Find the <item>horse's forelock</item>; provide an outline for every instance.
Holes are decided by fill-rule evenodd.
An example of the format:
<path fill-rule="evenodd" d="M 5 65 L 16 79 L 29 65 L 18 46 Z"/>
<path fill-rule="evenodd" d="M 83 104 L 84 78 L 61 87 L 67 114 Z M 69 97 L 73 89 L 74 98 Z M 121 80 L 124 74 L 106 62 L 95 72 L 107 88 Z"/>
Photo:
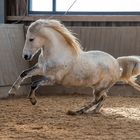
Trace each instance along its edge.
<path fill-rule="evenodd" d="M 51 27 L 52 25 L 55 26 L 61 25 L 61 23 L 57 20 L 48 20 L 40 19 L 32 23 L 29 27 L 29 31 L 33 33 L 34 32 L 40 31 L 39 30 L 40 28 L 45 27 Z"/>
<path fill-rule="evenodd" d="M 34 22 L 29 26 L 29 31 L 32 33 L 37 33 L 40 29 L 42 24 L 41 20 L 38 20 Z"/>

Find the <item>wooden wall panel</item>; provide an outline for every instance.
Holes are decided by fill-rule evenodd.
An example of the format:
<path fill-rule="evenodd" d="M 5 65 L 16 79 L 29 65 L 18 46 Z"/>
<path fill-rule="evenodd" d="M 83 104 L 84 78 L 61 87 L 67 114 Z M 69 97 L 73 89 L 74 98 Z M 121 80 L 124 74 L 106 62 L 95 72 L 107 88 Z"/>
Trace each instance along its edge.
<path fill-rule="evenodd" d="M 24 45 L 24 41 L 25 41 L 23 25 L 6 25 L 2 24 L 4 25 L 0 25 L 0 66 L 0 86 L 7 85 L 12 85 L 15 80 L 20 73 L 26 68 L 28 67 L 28 63 L 23 60 L 22 57 L 22 50 Z"/>
<path fill-rule="evenodd" d="M 23 18 L 21 17 L 27 15 L 28 7 L 28 0 L 7 0 L 7 8 L 6 9 L 7 15 L 14 16 L 21 16 L 20 19 Z"/>
<path fill-rule="evenodd" d="M 84 50 L 99 50 L 107 52 L 111 54 L 115 57 L 126 55 L 140 55 L 140 46 L 139 48 L 140 42 L 140 27 L 71 27 L 72 31 L 79 35 L 77 35 L 81 43 Z"/>
<path fill-rule="evenodd" d="M 22 50 L 24 45 L 24 41 L 25 41 L 23 25 L 9 25 L 1 24 L 0 27 L 0 97 L 2 97 L 6 96 L 10 87 L 19 75 L 24 69 L 28 68 L 28 63 L 23 60 L 22 57 Z M 28 85 L 29 81 L 27 81 L 23 83 Z M 24 89 L 22 92 L 22 94 L 24 90 L 25 91 Z M 5 93 L 3 92 L 4 90 L 5 92 Z"/>

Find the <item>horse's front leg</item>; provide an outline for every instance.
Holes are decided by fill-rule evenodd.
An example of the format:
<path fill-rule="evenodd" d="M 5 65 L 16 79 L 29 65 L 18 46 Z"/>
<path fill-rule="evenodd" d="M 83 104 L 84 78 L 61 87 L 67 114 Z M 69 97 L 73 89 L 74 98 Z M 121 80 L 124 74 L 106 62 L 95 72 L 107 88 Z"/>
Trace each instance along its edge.
<path fill-rule="evenodd" d="M 55 81 L 53 77 L 45 77 L 37 81 L 34 81 L 31 85 L 31 89 L 29 94 L 28 97 L 30 100 L 33 106 L 34 105 L 35 105 L 37 101 L 35 97 L 35 91 L 41 86 L 50 85 L 48 86 L 53 85 L 54 85 Z"/>
<path fill-rule="evenodd" d="M 39 75 L 40 72 L 41 74 L 41 69 L 39 68 L 37 64 L 36 65 L 22 72 L 12 86 L 8 93 L 10 94 L 8 95 L 15 95 L 16 92 L 19 88 L 21 84 L 26 78 L 31 77 L 35 75 Z"/>

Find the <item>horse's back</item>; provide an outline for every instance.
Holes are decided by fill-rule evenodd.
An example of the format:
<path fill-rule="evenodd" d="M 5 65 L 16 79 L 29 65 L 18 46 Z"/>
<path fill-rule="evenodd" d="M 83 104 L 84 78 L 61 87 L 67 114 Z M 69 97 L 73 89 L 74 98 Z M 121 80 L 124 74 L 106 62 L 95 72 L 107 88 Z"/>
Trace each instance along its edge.
<path fill-rule="evenodd" d="M 97 62 L 101 61 L 104 62 L 101 60 L 105 60 L 110 62 L 108 63 L 112 62 L 116 62 L 116 59 L 111 55 L 105 52 L 101 51 L 86 51 L 88 52 L 84 52 L 82 55 L 90 58 L 97 61 Z"/>
<path fill-rule="evenodd" d="M 119 66 L 118 63 L 115 58 L 111 55 L 105 52 L 99 51 L 89 51 L 87 52 L 83 52 L 85 53 L 81 54 L 81 58 L 84 59 L 85 59 L 95 65 L 102 66 L 106 66 L 104 67 L 108 66 L 109 68 L 113 68 L 111 67 L 114 66 L 118 67 Z"/>

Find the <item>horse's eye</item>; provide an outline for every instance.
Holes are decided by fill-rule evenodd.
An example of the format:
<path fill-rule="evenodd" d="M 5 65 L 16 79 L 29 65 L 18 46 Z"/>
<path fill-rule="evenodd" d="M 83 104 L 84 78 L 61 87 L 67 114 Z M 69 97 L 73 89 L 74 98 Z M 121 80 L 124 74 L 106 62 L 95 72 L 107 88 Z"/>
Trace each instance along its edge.
<path fill-rule="evenodd" d="M 31 42 L 35 39 L 32 38 L 30 38 L 29 41 Z"/>

